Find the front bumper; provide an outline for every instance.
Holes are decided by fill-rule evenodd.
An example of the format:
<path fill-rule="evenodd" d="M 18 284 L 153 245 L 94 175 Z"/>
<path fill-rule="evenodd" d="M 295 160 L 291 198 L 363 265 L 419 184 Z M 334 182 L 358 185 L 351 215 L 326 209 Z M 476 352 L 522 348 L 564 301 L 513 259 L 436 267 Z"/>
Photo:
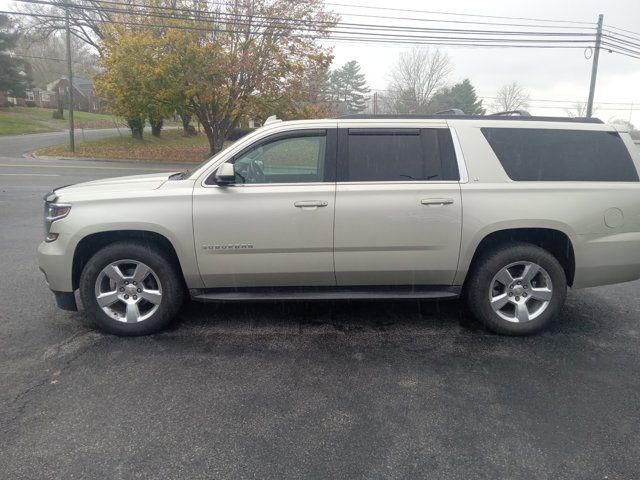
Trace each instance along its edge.
<path fill-rule="evenodd" d="M 56 242 L 49 243 L 43 242 L 38 249 L 38 258 L 41 272 L 44 274 L 45 280 L 55 297 L 58 308 L 69 311 L 77 311 L 78 309 L 74 293 L 71 286 L 71 291 L 58 291 L 60 285 L 65 286 L 64 273 L 59 273 L 65 271 L 65 257 L 61 255 L 55 255 L 56 248 L 52 244 Z M 69 272 L 67 278 L 71 279 L 71 272 Z M 54 284 L 52 285 L 52 280 L 53 278 Z"/>
<path fill-rule="evenodd" d="M 55 242 L 42 242 L 38 247 L 37 252 L 39 267 L 44 274 L 50 289 L 55 292 L 73 292 L 72 277 L 72 273 L 73 257 L 67 253 L 65 238 L 61 235 Z"/>

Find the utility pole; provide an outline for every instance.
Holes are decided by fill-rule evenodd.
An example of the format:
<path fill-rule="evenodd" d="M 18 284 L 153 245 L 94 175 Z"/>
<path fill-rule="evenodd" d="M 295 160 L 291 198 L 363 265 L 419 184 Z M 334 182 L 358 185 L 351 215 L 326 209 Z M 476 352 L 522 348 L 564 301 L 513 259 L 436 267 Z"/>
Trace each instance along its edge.
<path fill-rule="evenodd" d="M 70 25 L 69 6 L 67 2 L 65 9 L 66 11 L 66 48 L 68 68 L 68 85 L 69 107 L 69 148 L 71 152 L 75 152 L 74 124 L 73 107 L 73 73 L 71 51 L 71 40 Z"/>
<path fill-rule="evenodd" d="M 601 46 L 602 36 L 603 18 L 603 14 L 599 14 L 597 28 L 595 48 L 593 55 L 592 69 L 591 76 L 589 94 L 587 105 L 587 109 L 586 116 L 591 118 L 593 110 L 593 104 L 595 89 L 598 66 L 599 56 Z"/>
<path fill-rule="evenodd" d="M 373 111 L 374 115 L 378 113 L 378 92 L 376 91 L 374 91 L 373 102 Z"/>

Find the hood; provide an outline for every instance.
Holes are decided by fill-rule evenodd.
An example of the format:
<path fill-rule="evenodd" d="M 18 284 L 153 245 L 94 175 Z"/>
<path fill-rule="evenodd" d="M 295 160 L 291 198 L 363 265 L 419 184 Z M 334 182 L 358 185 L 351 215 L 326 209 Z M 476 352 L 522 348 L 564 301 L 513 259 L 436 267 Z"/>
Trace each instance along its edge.
<path fill-rule="evenodd" d="M 58 188 L 54 190 L 55 194 L 59 196 L 65 197 L 71 194 L 87 194 L 94 195 L 98 193 L 116 192 L 129 192 L 153 190 L 158 188 L 167 181 L 168 177 L 178 172 L 163 172 L 159 173 L 109 178 L 80 183 Z"/>

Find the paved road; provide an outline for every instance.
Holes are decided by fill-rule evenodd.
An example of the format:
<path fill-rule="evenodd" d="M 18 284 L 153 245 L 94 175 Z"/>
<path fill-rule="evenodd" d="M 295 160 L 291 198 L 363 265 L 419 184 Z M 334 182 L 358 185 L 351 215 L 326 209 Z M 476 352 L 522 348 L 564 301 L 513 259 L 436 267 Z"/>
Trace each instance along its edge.
<path fill-rule="evenodd" d="M 12 136 L 0 136 L 0 156 L 9 157 L 20 157 L 29 151 L 47 146 L 66 143 L 68 142 L 69 135 L 68 131 L 55 132 Z M 95 139 L 118 135 L 119 134 L 127 135 L 127 129 L 108 128 L 108 129 L 76 130 L 76 141 Z"/>
<path fill-rule="evenodd" d="M 84 321 L 81 314 L 58 311 L 37 269 L 34 251 L 42 237 L 41 194 L 52 186 L 113 175 L 140 173 L 141 164 L 90 164 L 84 161 L 52 164 L 40 161 L 9 159 L 0 159 L 0 262 L 0 477 L 10 479 L 59 478 L 100 479 L 294 478 L 373 479 L 634 479 L 640 477 L 640 283 L 571 292 L 560 320 L 545 334 L 527 338 L 506 338 L 489 334 L 472 321 L 459 302 L 423 303 L 411 302 L 307 304 L 187 305 L 175 326 L 165 333 L 142 338 L 120 338 L 101 334 Z M 149 165 L 149 170 L 171 167 Z"/>

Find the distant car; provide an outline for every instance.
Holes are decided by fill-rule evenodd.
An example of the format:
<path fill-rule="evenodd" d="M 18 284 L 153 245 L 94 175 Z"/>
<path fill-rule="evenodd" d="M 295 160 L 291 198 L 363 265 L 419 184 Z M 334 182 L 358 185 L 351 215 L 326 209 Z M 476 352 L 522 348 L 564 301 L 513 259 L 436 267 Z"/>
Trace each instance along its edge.
<path fill-rule="evenodd" d="M 187 292 L 193 300 L 210 301 L 385 299 L 465 297 L 473 314 L 490 329 L 503 334 L 528 334 L 539 331 L 560 313 L 568 286 L 579 288 L 630 281 L 640 278 L 640 155 L 629 136 L 598 120 L 531 117 L 467 117 L 454 115 L 417 118 L 365 117 L 271 123 L 250 134 L 189 173 L 155 174 L 94 181 L 56 189 L 45 197 L 46 240 L 38 248 L 40 266 L 61 308 L 76 310 L 74 291 L 78 289 L 85 311 L 106 331 L 121 335 L 148 334 L 162 329 L 175 317 Z"/>

